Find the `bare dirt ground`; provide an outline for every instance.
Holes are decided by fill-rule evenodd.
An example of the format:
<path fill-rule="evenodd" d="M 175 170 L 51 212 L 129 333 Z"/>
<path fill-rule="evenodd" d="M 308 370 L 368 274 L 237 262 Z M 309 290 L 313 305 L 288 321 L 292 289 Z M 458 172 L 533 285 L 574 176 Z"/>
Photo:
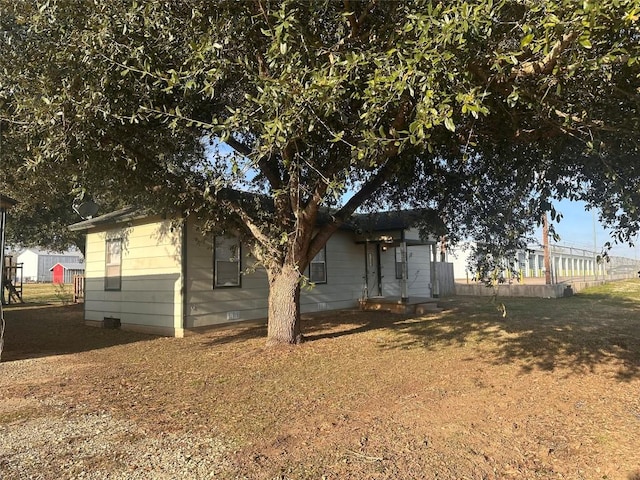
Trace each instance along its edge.
<path fill-rule="evenodd" d="M 0 365 L 0 477 L 4 479 L 110 478 L 384 479 L 401 478 L 452 479 L 640 479 L 640 281 L 618 282 L 568 299 L 504 299 L 507 315 L 490 300 L 464 297 L 443 300 L 444 313 L 410 318 L 377 312 L 331 312 L 305 317 L 306 344 L 292 348 L 265 349 L 265 327 L 254 323 L 221 328 L 179 340 L 83 326 L 81 306 L 12 307 L 6 313 L 5 347 Z"/>

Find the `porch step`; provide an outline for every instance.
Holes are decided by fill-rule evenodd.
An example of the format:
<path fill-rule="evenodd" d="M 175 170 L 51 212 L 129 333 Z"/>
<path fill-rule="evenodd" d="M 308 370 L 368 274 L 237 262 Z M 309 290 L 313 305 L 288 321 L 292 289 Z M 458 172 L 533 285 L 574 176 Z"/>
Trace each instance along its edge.
<path fill-rule="evenodd" d="M 364 311 L 384 311 L 397 314 L 416 314 L 421 315 L 437 313 L 444 311 L 438 305 L 436 299 L 430 299 L 422 298 L 418 300 L 410 301 L 405 301 L 395 298 L 377 298 L 373 297 L 360 301 L 360 309 Z"/>
<path fill-rule="evenodd" d="M 400 303 L 392 303 L 382 302 L 368 301 L 360 305 L 362 306 L 359 308 L 364 311 L 384 311 L 399 314 L 403 314 L 414 313 L 414 309 L 415 305 L 411 305 Z"/>
<path fill-rule="evenodd" d="M 415 314 L 422 315 L 434 313 L 439 313 L 443 311 L 443 309 L 439 307 L 437 303 L 429 303 L 419 304 L 415 306 Z"/>

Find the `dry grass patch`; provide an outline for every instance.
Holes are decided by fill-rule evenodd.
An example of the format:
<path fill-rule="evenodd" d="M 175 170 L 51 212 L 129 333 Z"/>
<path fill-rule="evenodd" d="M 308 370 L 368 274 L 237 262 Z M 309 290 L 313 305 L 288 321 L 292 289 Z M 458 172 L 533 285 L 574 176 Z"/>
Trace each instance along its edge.
<path fill-rule="evenodd" d="M 376 312 L 330 312 L 304 318 L 305 344 L 295 347 L 265 349 L 266 328 L 261 325 L 235 325 L 179 340 L 83 327 L 75 307 L 59 307 L 60 320 L 49 310 L 15 310 L 9 318 L 7 360 L 36 356 L 38 351 L 61 354 L 51 368 L 64 368 L 64 373 L 44 381 L 1 385 L 5 398 L 56 399 L 85 412 L 106 412 L 111 416 L 133 422 L 147 436 L 161 435 L 218 436 L 230 447 L 217 478 L 631 478 L 640 473 L 640 308 L 640 282 L 618 283 L 568 299 L 505 299 L 508 314 L 504 319 L 494 303 L 480 298 L 456 298 L 442 301 L 445 311 L 437 315 L 412 318 Z M 40 332 L 58 331 L 55 339 Z M 29 337 L 19 341 L 11 335 Z"/>
<path fill-rule="evenodd" d="M 28 283 L 23 285 L 23 301 L 28 304 L 69 304 L 73 302 L 73 284 L 35 283 Z"/>

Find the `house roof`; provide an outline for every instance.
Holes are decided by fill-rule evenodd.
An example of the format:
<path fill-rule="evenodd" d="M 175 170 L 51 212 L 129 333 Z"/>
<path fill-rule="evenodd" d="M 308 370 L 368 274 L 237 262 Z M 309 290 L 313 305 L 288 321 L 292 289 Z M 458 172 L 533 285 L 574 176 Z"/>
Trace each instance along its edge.
<path fill-rule="evenodd" d="M 57 265 L 61 265 L 65 270 L 80 270 L 84 271 L 85 269 L 85 264 L 83 263 L 65 262 L 64 264 L 59 262 L 58 262 L 49 269 L 49 271 L 52 271 Z"/>
<path fill-rule="evenodd" d="M 15 205 L 19 202 L 3 194 L 0 194 L 0 208 L 2 209 L 6 209 Z"/>
<path fill-rule="evenodd" d="M 145 218 L 151 215 L 149 213 L 146 209 L 140 209 L 134 206 L 128 206 L 119 210 L 102 215 L 73 224 L 68 227 L 71 231 L 77 231 L 88 230 L 103 225 L 118 223 Z"/>
<path fill-rule="evenodd" d="M 435 210 L 427 209 L 412 209 L 381 212 L 375 212 L 364 214 L 356 214 L 340 228 L 344 230 L 374 232 L 408 229 L 422 223 L 431 226 L 435 233 L 439 233 L 444 230 L 444 224 Z M 71 225 L 67 228 L 73 231 L 89 230 L 99 226 L 119 223 L 146 218 L 152 215 L 149 210 L 128 206 L 128 207 Z M 320 225 L 326 223 L 330 220 L 331 214 L 325 211 L 320 213 L 318 217 Z"/>
<path fill-rule="evenodd" d="M 348 228 L 355 230 L 361 230 L 366 232 L 399 230 L 411 228 L 421 224 L 428 225 L 438 233 L 444 229 L 444 224 L 435 210 L 427 209 L 411 209 L 407 210 L 402 210 L 378 212 L 374 212 L 366 214 L 355 214 L 348 223 Z"/>
<path fill-rule="evenodd" d="M 29 247 L 16 251 L 16 255 L 21 255 L 27 252 L 31 252 L 39 256 L 71 256 L 81 258 L 83 257 L 82 253 L 78 250 L 54 251 L 43 249 L 36 247 Z"/>

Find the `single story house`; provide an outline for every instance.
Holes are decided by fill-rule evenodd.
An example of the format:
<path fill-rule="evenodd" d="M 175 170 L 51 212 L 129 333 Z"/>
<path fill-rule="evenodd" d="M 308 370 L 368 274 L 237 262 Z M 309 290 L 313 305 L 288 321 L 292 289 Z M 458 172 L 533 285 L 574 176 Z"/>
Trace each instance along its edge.
<path fill-rule="evenodd" d="M 130 207 L 71 225 L 72 231 L 86 231 L 85 294 L 85 322 L 90 325 L 120 324 L 120 328 L 155 334 L 180 337 L 188 331 L 219 324 L 267 317 L 268 285 L 266 273 L 261 267 L 252 268 L 255 262 L 235 236 L 202 235 L 191 217 L 178 219 L 146 214 Z M 422 239 L 415 225 L 415 212 L 387 212 L 369 216 L 361 215 L 359 223 L 341 229 L 332 236 L 323 250 L 315 257 L 306 273 L 315 286 L 301 293 L 301 311 L 308 312 L 356 307 L 360 299 L 379 296 L 416 297 L 432 297 L 432 260 L 435 256 L 436 237 Z"/>

